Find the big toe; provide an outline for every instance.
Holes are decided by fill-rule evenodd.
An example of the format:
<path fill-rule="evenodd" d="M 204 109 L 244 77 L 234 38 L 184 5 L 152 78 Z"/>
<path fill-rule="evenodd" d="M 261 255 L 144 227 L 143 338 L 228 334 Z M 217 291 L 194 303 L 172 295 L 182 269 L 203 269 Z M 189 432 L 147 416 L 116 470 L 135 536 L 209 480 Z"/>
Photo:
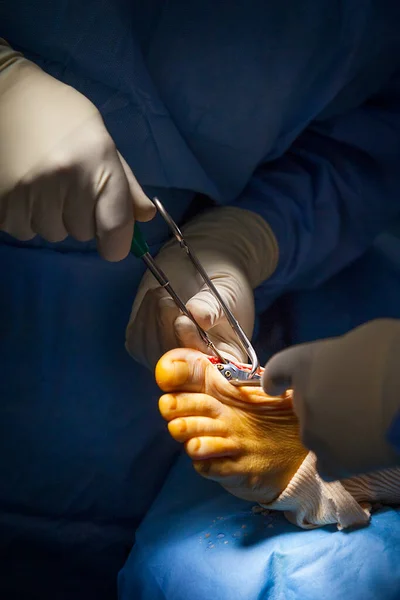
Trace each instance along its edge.
<path fill-rule="evenodd" d="M 182 390 L 196 392 L 201 392 L 204 388 L 206 370 L 212 366 L 205 355 L 197 351 L 184 348 L 178 348 L 168 352 L 161 358 L 157 364 L 155 372 L 155 377 L 158 385 L 162 390 L 166 392 Z"/>

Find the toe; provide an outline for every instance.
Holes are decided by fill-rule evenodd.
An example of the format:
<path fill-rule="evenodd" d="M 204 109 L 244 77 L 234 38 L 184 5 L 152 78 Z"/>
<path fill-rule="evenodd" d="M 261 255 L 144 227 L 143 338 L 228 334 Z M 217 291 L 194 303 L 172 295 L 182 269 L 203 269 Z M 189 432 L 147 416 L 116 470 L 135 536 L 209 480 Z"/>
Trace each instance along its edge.
<path fill-rule="evenodd" d="M 178 389 L 190 379 L 190 374 L 189 367 L 186 361 L 182 360 L 171 360 L 168 355 L 164 355 L 157 364 L 155 374 L 156 381 L 159 387 L 164 391 L 172 391 Z"/>
<path fill-rule="evenodd" d="M 208 437 L 199 437 L 191 438 L 185 445 L 185 449 L 187 453 L 192 460 L 204 460 L 216 457 L 232 456 L 239 453 L 239 449 L 236 443 L 232 439 L 223 437 Z"/>
<path fill-rule="evenodd" d="M 214 368 L 206 356 L 197 351 L 184 348 L 177 348 L 165 354 L 159 361 L 156 367 L 155 375 L 157 383 L 162 390 L 166 392 L 179 390 L 180 389 L 187 391 L 200 392 L 204 391 L 205 374 L 208 368 Z"/>
<path fill-rule="evenodd" d="M 185 442 L 194 437 L 201 436 L 225 436 L 228 432 L 223 420 L 204 417 L 188 417 L 186 418 L 179 418 L 171 421 L 168 426 L 169 432 L 174 439 L 179 442 Z"/>
<path fill-rule="evenodd" d="M 167 394 L 160 397 L 159 404 L 159 410 L 164 419 L 168 421 L 182 417 L 204 416 L 205 417 L 218 417 L 221 413 L 224 407 L 219 401 L 212 397 L 204 394 L 179 393 L 177 394 Z"/>
<path fill-rule="evenodd" d="M 238 476 L 237 457 L 231 457 L 223 457 L 206 460 L 199 460 L 193 461 L 193 466 L 197 473 L 203 477 L 219 482 L 227 483 L 234 478 L 236 480 Z"/>

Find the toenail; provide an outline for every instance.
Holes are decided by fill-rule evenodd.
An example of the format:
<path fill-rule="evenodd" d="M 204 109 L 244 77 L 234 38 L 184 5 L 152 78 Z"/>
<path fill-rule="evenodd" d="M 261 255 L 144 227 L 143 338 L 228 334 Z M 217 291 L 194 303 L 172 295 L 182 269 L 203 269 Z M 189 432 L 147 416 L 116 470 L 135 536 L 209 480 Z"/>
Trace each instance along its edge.
<path fill-rule="evenodd" d="M 193 438 L 191 443 L 192 447 L 192 451 L 197 451 L 200 449 L 201 443 L 200 439 L 198 438 Z"/>
<path fill-rule="evenodd" d="M 185 419 L 178 419 L 176 422 L 178 428 L 180 433 L 185 433 L 187 430 L 187 424 Z"/>
<path fill-rule="evenodd" d="M 177 400 L 175 396 L 171 395 L 169 396 L 168 397 L 168 407 L 170 411 L 175 411 L 177 408 Z"/>
<path fill-rule="evenodd" d="M 179 386 L 184 384 L 188 380 L 189 376 L 189 370 L 187 362 L 183 361 L 174 361 L 173 364 L 174 370 L 173 375 L 173 379 L 174 385 Z"/>
<path fill-rule="evenodd" d="M 162 413 L 171 412 L 175 411 L 177 408 L 177 400 L 175 396 L 173 395 L 166 394 L 161 397 L 159 402 L 159 406 L 160 410 Z"/>

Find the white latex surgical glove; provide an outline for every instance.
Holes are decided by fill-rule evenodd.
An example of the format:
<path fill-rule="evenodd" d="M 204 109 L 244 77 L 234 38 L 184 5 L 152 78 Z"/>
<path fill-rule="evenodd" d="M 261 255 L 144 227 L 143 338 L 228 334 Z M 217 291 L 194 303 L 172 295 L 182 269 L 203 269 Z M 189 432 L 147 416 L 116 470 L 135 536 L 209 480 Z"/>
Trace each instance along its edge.
<path fill-rule="evenodd" d="M 61 241 L 69 235 L 80 241 L 88 241 L 96 237 L 100 254 L 108 260 L 121 260 L 127 256 L 132 240 L 134 220 L 147 221 L 155 215 L 155 208 L 142 190 L 129 167 L 117 150 L 96 107 L 80 93 L 50 76 L 0 39 L 0 229 L 21 240 L 29 240 L 37 234 L 51 242 Z"/>
<path fill-rule="evenodd" d="M 289 388 L 293 389 L 294 409 L 300 420 L 302 442 L 317 455 L 317 468 L 323 478 L 330 480 L 336 480 L 371 471 L 400 466 L 400 454 L 390 438 L 390 433 L 400 409 L 400 320 L 380 319 L 365 324 L 342 336 L 292 347 L 277 354 L 267 363 L 263 377 L 263 387 L 267 394 L 276 395 Z"/>
<path fill-rule="evenodd" d="M 277 264 L 278 252 L 275 237 L 266 222 L 255 213 L 238 208 L 225 207 L 213 209 L 197 217 L 182 228 L 185 238 L 195 253 L 220 293 L 248 336 L 251 337 L 254 325 L 254 304 L 253 289 L 272 274 Z M 197 349 L 207 354 L 211 353 L 202 340 L 192 322 L 181 314 L 168 294 L 156 281 L 150 273 L 146 272 L 141 283 L 134 303 L 126 337 L 126 345 L 129 352 L 136 360 L 153 369 L 159 358 L 168 350 L 181 346 Z M 201 327 L 208 332 L 219 351 L 228 358 L 247 362 L 247 358 L 216 300 L 195 270 L 186 254 L 173 239 L 163 247 L 156 258 L 157 263 L 168 277 L 171 283 Z"/>

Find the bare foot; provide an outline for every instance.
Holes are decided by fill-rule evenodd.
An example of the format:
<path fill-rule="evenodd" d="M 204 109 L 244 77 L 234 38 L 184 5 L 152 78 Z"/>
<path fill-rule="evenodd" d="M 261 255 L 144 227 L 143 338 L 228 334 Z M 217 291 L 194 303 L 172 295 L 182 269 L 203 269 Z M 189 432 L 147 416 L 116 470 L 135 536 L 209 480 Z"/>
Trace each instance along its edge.
<path fill-rule="evenodd" d="M 291 393 L 278 398 L 267 396 L 260 387 L 234 387 L 224 378 L 206 356 L 197 351 L 181 348 L 169 352 L 161 358 L 156 368 L 156 379 L 159 386 L 166 394 L 160 398 L 159 407 L 161 414 L 168 423 L 169 432 L 175 440 L 184 443 L 186 452 L 193 461 L 196 471 L 204 477 L 217 481 L 232 494 L 247 500 L 266 504 L 274 500 L 286 487 L 306 456 L 307 451 L 301 444 L 297 419 L 292 409 Z"/>

